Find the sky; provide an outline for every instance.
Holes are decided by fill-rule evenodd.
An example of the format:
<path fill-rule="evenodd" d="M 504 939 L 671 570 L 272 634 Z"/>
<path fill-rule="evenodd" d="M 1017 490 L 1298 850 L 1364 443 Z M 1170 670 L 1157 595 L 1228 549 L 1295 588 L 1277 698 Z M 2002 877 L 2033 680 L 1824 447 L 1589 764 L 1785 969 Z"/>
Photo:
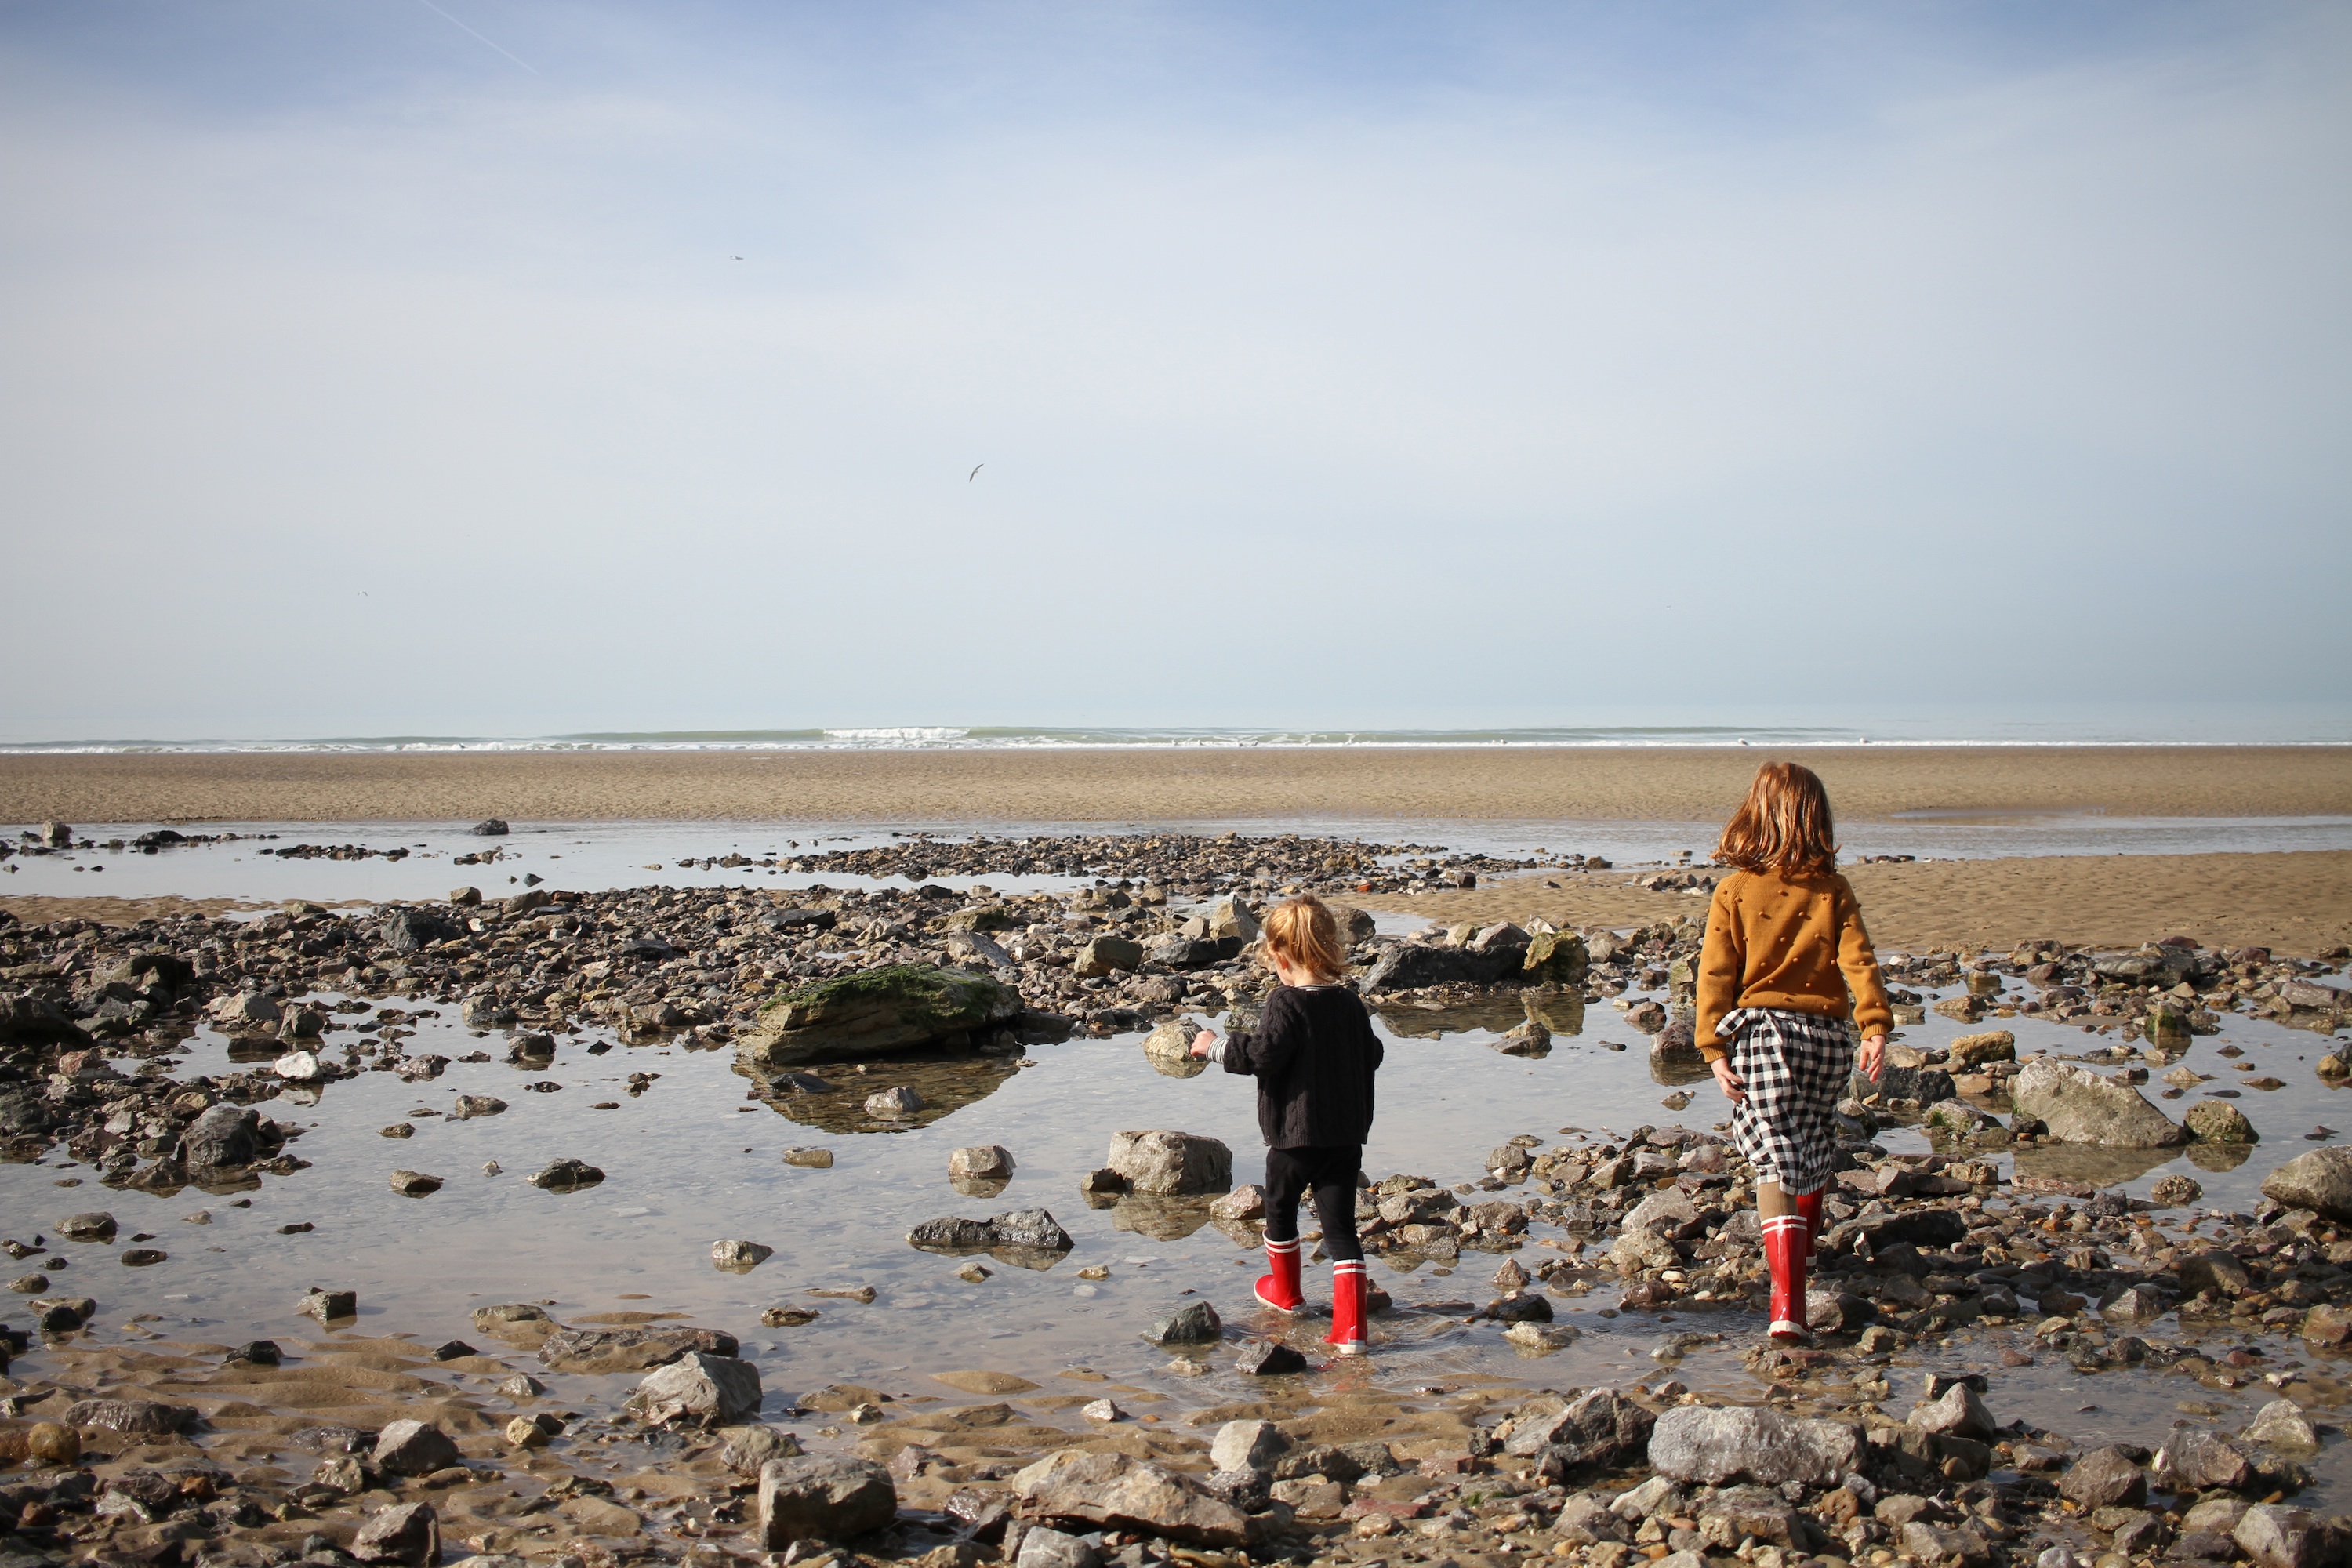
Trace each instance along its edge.
<path fill-rule="evenodd" d="M 1564 725 L 1607 714 L 2149 713 L 2219 733 L 2257 710 L 2287 734 L 2352 738 L 2352 14 L 2325 5 L 2012 4 L 807 4 L 0 0 L 0 513 L 11 658 L 0 740 L 664 730 L 903 724 Z"/>

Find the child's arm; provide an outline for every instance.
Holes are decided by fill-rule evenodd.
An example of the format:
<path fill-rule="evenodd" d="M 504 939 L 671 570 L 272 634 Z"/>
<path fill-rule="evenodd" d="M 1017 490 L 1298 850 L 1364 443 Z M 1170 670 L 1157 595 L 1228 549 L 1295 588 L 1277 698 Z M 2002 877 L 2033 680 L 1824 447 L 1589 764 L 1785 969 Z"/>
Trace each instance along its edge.
<path fill-rule="evenodd" d="M 1894 1019 L 1869 937 L 1852 889 L 1840 879 L 1842 898 L 1838 960 L 1853 1000 L 1853 1023 L 1865 1042 L 1864 1068 L 1867 1076 L 1877 1077 L 1874 1068 Z"/>
<path fill-rule="evenodd" d="M 1722 1019 L 1736 1008 L 1745 959 L 1730 897 L 1730 877 L 1717 887 L 1711 900 L 1696 985 L 1696 1043 L 1710 1064 L 1727 1054 L 1715 1031 Z"/>
<path fill-rule="evenodd" d="M 1297 1050 L 1300 1027 L 1291 1008 L 1284 1005 L 1280 992 L 1267 1005 L 1262 1029 L 1255 1032 L 1234 1032 L 1217 1042 L 1206 1029 L 1196 1037 L 1193 1052 L 1223 1066 L 1230 1074 L 1255 1076 L 1279 1072 Z"/>

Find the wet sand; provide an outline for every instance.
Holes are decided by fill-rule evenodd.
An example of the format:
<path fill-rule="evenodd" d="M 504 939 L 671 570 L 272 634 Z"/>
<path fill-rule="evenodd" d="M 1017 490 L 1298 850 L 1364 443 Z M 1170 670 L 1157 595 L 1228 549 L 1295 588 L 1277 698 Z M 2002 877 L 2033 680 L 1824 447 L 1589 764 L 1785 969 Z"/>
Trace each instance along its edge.
<path fill-rule="evenodd" d="M 2129 946 L 2178 934 L 2217 947 L 2263 946 L 2305 956 L 2352 942 L 2352 852 L 2021 858 L 2006 859 L 1860 865 L 1847 868 L 1874 940 L 1883 951 L 2001 947 L 2029 936 L 2083 945 Z M 1634 874 L 1546 872 L 1466 891 L 1361 899 L 1368 909 L 1424 914 L 1440 924 L 1542 916 L 1559 925 L 1628 927 L 1703 911 L 1706 895 L 1685 890 L 1653 891 L 1632 886 Z"/>
<path fill-rule="evenodd" d="M 628 820 L 1188 821 L 1353 816 L 1477 821 L 1578 819 L 1720 821 L 1735 806 L 1766 749 L 1401 749 L 336 754 L 16 755 L 0 757 L 0 820 L 101 823 L 226 821 Z M 1842 815 L 1856 821 L 1918 811 L 1986 814 L 2098 811 L 2130 816 L 2287 816 L 2352 815 L 2352 747 L 1888 748 L 1858 746 L 1790 752 L 1823 774 Z"/>

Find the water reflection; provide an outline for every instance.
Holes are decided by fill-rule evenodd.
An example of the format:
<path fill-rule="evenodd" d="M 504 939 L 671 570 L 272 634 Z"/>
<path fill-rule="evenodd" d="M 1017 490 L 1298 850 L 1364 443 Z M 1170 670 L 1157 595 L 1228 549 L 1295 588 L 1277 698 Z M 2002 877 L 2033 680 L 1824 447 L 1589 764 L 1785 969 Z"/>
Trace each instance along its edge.
<path fill-rule="evenodd" d="M 1020 1061 L 1008 1057 L 976 1057 L 970 1050 L 894 1056 L 882 1062 L 842 1066 L 824 1079 L 806 1073 L 769 1075 L 739 1061 L 733 1070 L 759 1086 L 756 1092 L 775 1111 L 792 1121 L 835 1134 L 900 1132 L 927 1126 L 992 1096 L 1020 1070 Z M 869 1098 L 900 1087 L 913 1090 L 920 1104 L 909 1112 L 885 1115 L 867 1109 Z"/>

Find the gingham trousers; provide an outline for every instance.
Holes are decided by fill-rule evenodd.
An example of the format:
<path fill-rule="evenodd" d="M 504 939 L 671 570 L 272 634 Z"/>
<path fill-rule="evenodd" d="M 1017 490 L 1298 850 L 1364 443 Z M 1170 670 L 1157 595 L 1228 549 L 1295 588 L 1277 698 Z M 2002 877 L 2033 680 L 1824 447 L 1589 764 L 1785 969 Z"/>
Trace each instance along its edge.
<path fill-rule="evenodd" d="M 1759 1183 L 1775 1182 L 1790 1196 L 1816 1192 L 1829 1182 L 1835 1148 L 1834 1107 L 1848 1089 L 1858 1042 L 1851 1021 L 1783 1009 L 1741 1008 L 1729 1013 L 1717 1026 L 1717 1037 L 1727 1042 L 1731 1070 L 1743 1083 L 1746 1100 L 1731 1109 L 1734 1139 Z"/>

